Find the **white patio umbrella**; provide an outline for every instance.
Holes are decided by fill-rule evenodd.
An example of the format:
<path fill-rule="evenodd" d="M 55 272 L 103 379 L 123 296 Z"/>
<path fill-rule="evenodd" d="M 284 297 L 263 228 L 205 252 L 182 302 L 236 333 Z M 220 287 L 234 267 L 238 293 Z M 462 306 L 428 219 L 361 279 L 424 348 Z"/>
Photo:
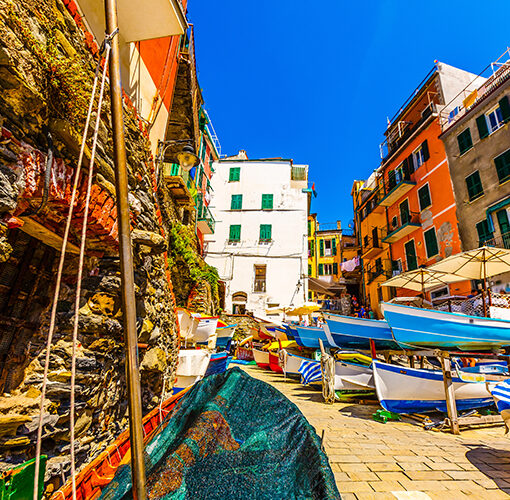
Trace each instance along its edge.
<path fill-rule="evenodd" d="M 383 286 L 390 286 L 400 288 L 404 288 L 421 292 L 424 294 L 426 290 L 451 283 L 464 280 L 466 278 L 460 278 L 456 275 L 448 272 L 433 270 L 430 268 L 420 268 L 400 274 L 392 278 L 381 284 Z"/>
<path fill-rule="evenodd" d="M 456 276 L 462 279 L 479 280 L 483 280 L 485 285 L 487 278 L 510 271 L 510 250 L 502 248 L 484 246 L 476 249 L 467 251 L 453 255 L 435 264 L 429 266 L 429 270 L 448 273 Z"/>

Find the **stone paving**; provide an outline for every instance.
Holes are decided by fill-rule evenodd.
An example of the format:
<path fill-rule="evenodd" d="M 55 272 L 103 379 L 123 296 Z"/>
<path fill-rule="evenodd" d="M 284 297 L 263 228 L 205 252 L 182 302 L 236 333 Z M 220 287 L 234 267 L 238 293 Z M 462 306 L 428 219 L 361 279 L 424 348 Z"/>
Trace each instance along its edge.
<path fill-rule="evenodd" d="M 491 500 L 510 498 L 510 438 L 504 435 L 504 427 L 500 426 L 482 429 L 463 431 L 461 437 L 442 432 L 424 431 L 418 422 L 411 421 L 380 423 L 373 421 L 371 416 L 380 406 L 337 403 L 328 406 L 322 402 L 322 394 L 283 376 L 251 366 L 241 366 L 252 376 L 269 383 L 279 390 L 298 406 L 320 436 L 325 430 L 324 443 L 343 500 L 387 499 L 410 500 L 458 500 L 468 498 Z"/>

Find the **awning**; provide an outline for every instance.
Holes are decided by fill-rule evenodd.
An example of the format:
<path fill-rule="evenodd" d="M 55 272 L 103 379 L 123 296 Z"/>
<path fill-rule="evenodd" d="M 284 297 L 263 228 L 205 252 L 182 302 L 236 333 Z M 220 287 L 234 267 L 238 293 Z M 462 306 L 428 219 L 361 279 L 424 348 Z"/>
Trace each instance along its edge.
<path fill-rule="evenodd" d="M 314 292 L 331 296 L 336 296 L 341 289 L 337 284 L 328 283 L 322 280 L 315 278 L 310 277 L 308 280 L 308 289 Z"/>

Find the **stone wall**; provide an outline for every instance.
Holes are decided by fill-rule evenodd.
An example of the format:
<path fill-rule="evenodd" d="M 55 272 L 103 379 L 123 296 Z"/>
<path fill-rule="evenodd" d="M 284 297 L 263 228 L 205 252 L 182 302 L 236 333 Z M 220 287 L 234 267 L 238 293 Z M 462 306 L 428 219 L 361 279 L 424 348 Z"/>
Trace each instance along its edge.
<path fill-rule="evenodd" d="M 81 22 L 74 2 L 67 0 L 28 0 L 16 3 L 0 0 L 0 127 L 0 278 L 10 264 L 15 267 L 16 235 L 24 231 L 34 236 L 34 226 L 42 243 L 56 248 L 56 256 L 51 262 L 50 274 L 55 276 L 59 253 L 57 244 L 64 228 L 81 139 L 81 135 L 96 63 L 97 46 Z M 209 285 L 207 268 L 198 255 L 193 228 L 189 229 L 191 259 L 172 247 L 169 256 L 169 236 L 174 226 L 182 226 L 183 210 L 176 205 L 163 186 L 157 187 L 147 131 L 127 99 L 125 105 L 125 125 L 134 255 L 140 363 L 144 410 L 149 411 L 171 389 L 176 365 L 178 344 L 175 305 L 185 306 L 192 289 L 205 280 L 210 289 L 203 299 L 203 312 L 215 312 L 213 285 Z M 78 467 L 89 461 L 112 441 L 127 425 L 127 407 L 118 251 L 118 243 L 109 101 L 106 95 L 101 123 L 87 237 L 88 241 L 79 322 L 79 344 L 77 364 L 76 421 Z M 34 457 L 38 409 L 53 284 L 50 279 L 46 296 L 37 306 L 26 297 L 28 310 L 34 312 L 36 327 L 21 338 L 15 336 L 9 346 L 0 346 L 0 357 L 7 358 L 14 352 L 20 353 L 1 369 L 17 374 L 7 378 L 0 399 L 0 466 L 6 468 Z M 51 357 L 43 437 L 43 452 L 49 455 L 47 479 L 53 478 L 56 486 L 61 475 L 69 472 L 69 411 L 72 313 L 76 281 L 76 258 L 67 257 L 58 310 L 57 326 Z M 79 246 L 79 235 L 83 221 L 85 173 L 80 180 L 80 194 L 75 206 L 70 242 Z M 53 161 L 48 162 L 48 131 L 53 139 Z M 182 284 L 177 269 L 182 269 L 187 282 Z M 52 172 L 47 185 L 44 174 L 49 166 Z M 3 319 L 7 309 L 0 309 L 0 324 Z M 179 291 L 177 302 L 173 292 L 174 284 Z M 14 316 L 8 320 L 20 323 L 22 319 Z"/>

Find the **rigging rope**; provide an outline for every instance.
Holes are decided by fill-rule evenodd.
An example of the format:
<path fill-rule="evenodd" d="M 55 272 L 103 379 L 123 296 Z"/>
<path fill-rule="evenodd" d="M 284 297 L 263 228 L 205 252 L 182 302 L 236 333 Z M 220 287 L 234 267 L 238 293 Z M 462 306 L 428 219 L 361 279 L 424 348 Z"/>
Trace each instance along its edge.
<path fill-rule="evenodd" d="M 88 132 L 96 94 L 102 60 L 101 55 L 106 48 L 108 59 L 110 50 L 110 42 L 118 31 L 118 29 L 111 34 L 106 36 L 100 51 L 100 55 L 97 63 L 91 95 L 85 124 L 71 197 L 63 238 L 52 304 L 46 349 L 45 361 L 42 385 L 36 446 L 34 479 L 33 500 L 39 500 L 39 482 L 40 460 L 42 442 L 43 416 L 50 357 L 50 352 L 55 328 L 57 307 L 59 298 L 66 251 L 80 176 L 86 145 Z M 76 499 L 74 460 L 74 443 L 71 442 L 71 465 L 73 485 L 73 499 Z M 108 65 L 106 59 L 103 69 L 101 95 L 103 91 L 105 78 Z M 97 114 L 96 128 L 93 147 L 94 153 L 97 137 L 100 107 Z M 73 410 L 71 406 L 71 418 L 73 422 L 71 426 L 71 436 L 74 441 L 74 419 Z M 91 156 L 89 171 L 89 184 L 92 177 L 93 157 Z M 73 356 L 72 363 L 75 363 L 75 344 L 73 335 Z M 71 392 L 71 405 L 74 405 L 73 386 Z M 88 211 L 88 201 L 86 209 Z"/>

